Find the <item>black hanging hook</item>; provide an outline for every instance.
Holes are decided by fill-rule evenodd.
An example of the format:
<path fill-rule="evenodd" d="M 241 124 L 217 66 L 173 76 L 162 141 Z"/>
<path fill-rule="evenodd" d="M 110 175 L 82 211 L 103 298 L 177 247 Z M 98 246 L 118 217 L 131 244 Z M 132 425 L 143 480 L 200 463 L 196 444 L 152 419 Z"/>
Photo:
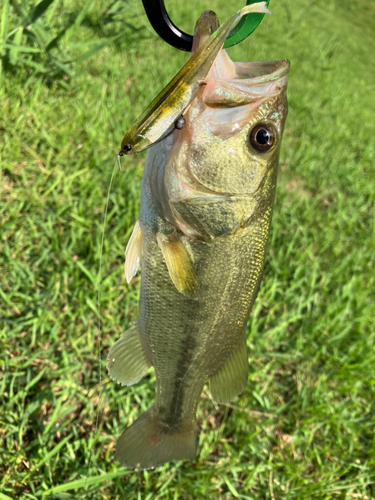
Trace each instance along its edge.
<path fill-rule="evenodd" d="M 142 0 L 143 5 L 150 23 L 158 35 L 165 41 L 172 46 L 180 50 L 191 52 L 193 41 L 193 36 L 186 33 L 177 28 L 169 17 L 164 4 L 164 0 Z M 252 13 L 254 14 L 244 16 L 234 29 L 231 31 L 224 44 L 225 49 L 239 43 L 252 33 L 260 23 L 264 17 L 264 13 Z M 261 0 L 246 0 L 247 5 L 259 2 Z M 270 0 L 265 0 L 268 7 Z"/>
<path fill-rule="evenodd" d="M 193 41 L 193 36 L 186 33 L 177 28 L 169 17 L 164 4 L 164 0 L 142 0 L 143 5 L 149 21 L 156 32 L 162 39 L 170 45 L 180 50 L 191 52 Z"/>

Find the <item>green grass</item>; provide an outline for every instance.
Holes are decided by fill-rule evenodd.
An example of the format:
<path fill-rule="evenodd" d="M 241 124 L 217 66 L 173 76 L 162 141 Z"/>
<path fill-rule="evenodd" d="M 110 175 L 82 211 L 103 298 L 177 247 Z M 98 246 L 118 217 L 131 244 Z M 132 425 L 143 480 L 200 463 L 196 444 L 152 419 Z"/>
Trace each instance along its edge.
<path fill-rule="evenodd" d="M 183 64 L 187 56 L 156 39 L 147 23 L 140 2 L 130 4 L 132 28 L 125 29 L 119 20 L 104 31 L 93 29 L 108 5 L 102 0 L 91 5 L 71 39 L 64 39 L 55 57 L 64 59 L 64 46 L 78 59 L 90 43 L 94 45 L 124 30 L 124 35 L 85 60 L 77 60 L 65 76 L 52 72 L 42 45 L 39 63 L 48 69 L 47 75 L 24 63 L 15 67 L 4 64 L 0 92 L 1 235 L 0 254 L 0 395 L 0 499 L 134 499 L 368 499 L 375 498 L 375 324 L 375 266 L 374 84 L 373 43 L 375 4 L 369 0 L 271 0 L 272 12 L 250 38 L 229 51 L 234 60 L 268 60 L 287 57 L 292 61 L 288 92 L 290 109 L 283 145 L 272 236 L 262 286 L 248 326 L 250 374 L 247 391 L 231 405 L 215 407 L 205 391 L 197 413 L 200 427 L 199 456 L 195 462 L 175 462 L 148 472 L 127 471 L 114 461 L 114 442 L 126 426 L 153 404 L 155 381 L 152 373 L 133 388 L 123 388 L 108 380 L 103 363 L 109 348 L 137 315 L 139 277 L 128 287 L 123 274 L 124 250 L 138 212 L 144 154 L 123 161 L 110 196 L 108 223 L 104 243 L 101 294 L 102 332 L 98 332 L 97 288 L 102 222 L 109 181 L 124 131 Z M 196 18 L 208 7 L 216 11 L 222 21 L 243 4 L 221 0 L 211 3 L 198 1 L 166 3 L 174 22 L 191 33 Z M 83 10 L 86 4 L 65 0 L 60 6 L 59 30 L 75 9 Z M 102 395 L 98 432 L 94 434 L 101 387 Z M 100 372 L 97 354 L 99 336 L 101 340 L 102 368 Z M 141 27 L 142 39 L 137 43 L 133 32 Z M 15 20 L 14 2 L 9 3 L 10 14 Z"/>

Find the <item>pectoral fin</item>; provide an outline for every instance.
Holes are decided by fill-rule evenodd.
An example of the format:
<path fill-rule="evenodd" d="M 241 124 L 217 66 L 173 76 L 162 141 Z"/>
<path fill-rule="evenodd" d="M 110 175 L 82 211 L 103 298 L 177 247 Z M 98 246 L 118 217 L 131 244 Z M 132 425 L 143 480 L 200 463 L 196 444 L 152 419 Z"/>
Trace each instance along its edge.
<path fill-rule="evenodd" d="M 130 283 L 132 279 L 136 273 L 140 264 L 141 259 L 143 251 L 143 239 L 142 230 L 138 219 L 136 222 L 131 236 L 125 251 L 125 274 L 127 283 Z"/>
<path fill-rule="evenodd" d="M 187 201 L 180 201 L 178 202 L 172 202 L 171 205 L 172 211 L 186 223 L 206 242 L 210 242 L 213 237 L 210 231 L 198 217 L 190 210 Z"/>
<path fill-rule="evenodd" d="M 191 258 L 187 250 L 178 235 L 174 234 L 166 236 L 157 233 L 156 235 L 159 246 L 161 250 L 171 278 L 177 289 L 183 294 L 191 298 L 196 299 L 198 294 L 198 284 Z"/>
<path fill-rule="evenodd" d="M 140 381 L 151 365 L 146 355 L 139 336 L 138 327 L 135 325 L 123 333 L 119 340 L 111 347 L 107 359 L 107 368 L 110 378 L 121 384 L 128 386 L 133 385 Z"/>
<path fill-rule="evenodd" d="M 210 379 L 210 389 L 213 400 L 218 403 L 228 403 L 241 393 L 245 389 L 248 378 L 248 369 L 247 348 L 246 343 L 244 340 L 239 347 L 234 352 L 223 367 L 212 377 Z"/>

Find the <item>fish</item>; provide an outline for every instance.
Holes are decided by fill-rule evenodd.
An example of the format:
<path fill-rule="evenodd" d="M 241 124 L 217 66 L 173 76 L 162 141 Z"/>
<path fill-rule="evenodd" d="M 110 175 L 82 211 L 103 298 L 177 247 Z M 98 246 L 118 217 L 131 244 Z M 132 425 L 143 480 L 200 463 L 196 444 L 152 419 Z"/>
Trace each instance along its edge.
<path fill-rule="evenodd" d="M 251 13 L 271 13 L 266 6 L 266 2 L 257 2 L 257 3 L 245 6 L 232 16 L 219 28 L 219 23 L 215 14 L 208 10 L 196 26 L 196 32 L 204 34 L 198 25 L 205 22 L 205 17 L 213 17 L 205 24 L 210 26 L 209 31 L 205 33 L 204 39 L 197 50 L 192 49 L 192 54 L 185 65 L 171 81 L 151 103 L 125 134 L 121 144 L 121 150 L 119 155 L 135 154 L 148 148 L 176 128 L 181 129 L 185 123 L 182 114 L 196 96 L 200 86 L 205 85 L 204 81 L 228 35 L 244 15 Z M 196 41 L 200 35 L 194 35 Z"/>
<path fill-rule="evenodd" d="M 201 87 L 185 115 L 186 125 L 149 149 L 146 158 L 141 190 L 140 213 L 126 250 L 125 274 L 130 283 L 141 265 L 141 277 L 138 321 L 125 331 L 111 348 L 107 360 L 108 375 L 116 382 L 129 386 L 139 382 L 152 365 L 156 378 L 156 402 L 124 431 L 117 441 L 115 458 L 129 469 L 151 469 L 173 460 L 194 459 L 197 453 L 197 410 L 200 397 L 207 380 L 213 400 L 220 404 L 229 403 L 245 389 L 248 377 L 248 361 L 246 335 L 247 322 L 261 282 L 274 204 L 280 147 L 288 108 L 286 94 L 289 60 L 233 63 L 223 48 L 206 78 L 207 85 Z M 199 24 L 197 39 L 203 43 L 216 20 L 206 16 Z"/>

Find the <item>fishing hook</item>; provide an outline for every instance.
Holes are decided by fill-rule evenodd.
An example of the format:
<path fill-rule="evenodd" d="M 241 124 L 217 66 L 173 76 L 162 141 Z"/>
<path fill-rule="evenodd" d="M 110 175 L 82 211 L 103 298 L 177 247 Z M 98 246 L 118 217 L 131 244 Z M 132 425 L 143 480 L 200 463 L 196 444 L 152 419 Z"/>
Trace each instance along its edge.
<path fill-rule="evenodd" d="M 164 0 L 142 0 L 143 5 L 150 23 L 158 35 L 166 42 L 170 45 L 180 50 L 191 52 L 193 40 L 193 36 L 182 31 L 173 23 L 169 17 L 164 4 Z M 251 34 L 255 30 L 262 20 L 265 15 L 261 13 L 253 13 L 250 15 L 245 16 L 229 34 L 224 44 L 224 49 L 239 43 Z M 247 0 L 246 5 L 256 3 L 260 0 Z M 267 7 L 269 4 L 269 0 L 266 0 Z"/>

